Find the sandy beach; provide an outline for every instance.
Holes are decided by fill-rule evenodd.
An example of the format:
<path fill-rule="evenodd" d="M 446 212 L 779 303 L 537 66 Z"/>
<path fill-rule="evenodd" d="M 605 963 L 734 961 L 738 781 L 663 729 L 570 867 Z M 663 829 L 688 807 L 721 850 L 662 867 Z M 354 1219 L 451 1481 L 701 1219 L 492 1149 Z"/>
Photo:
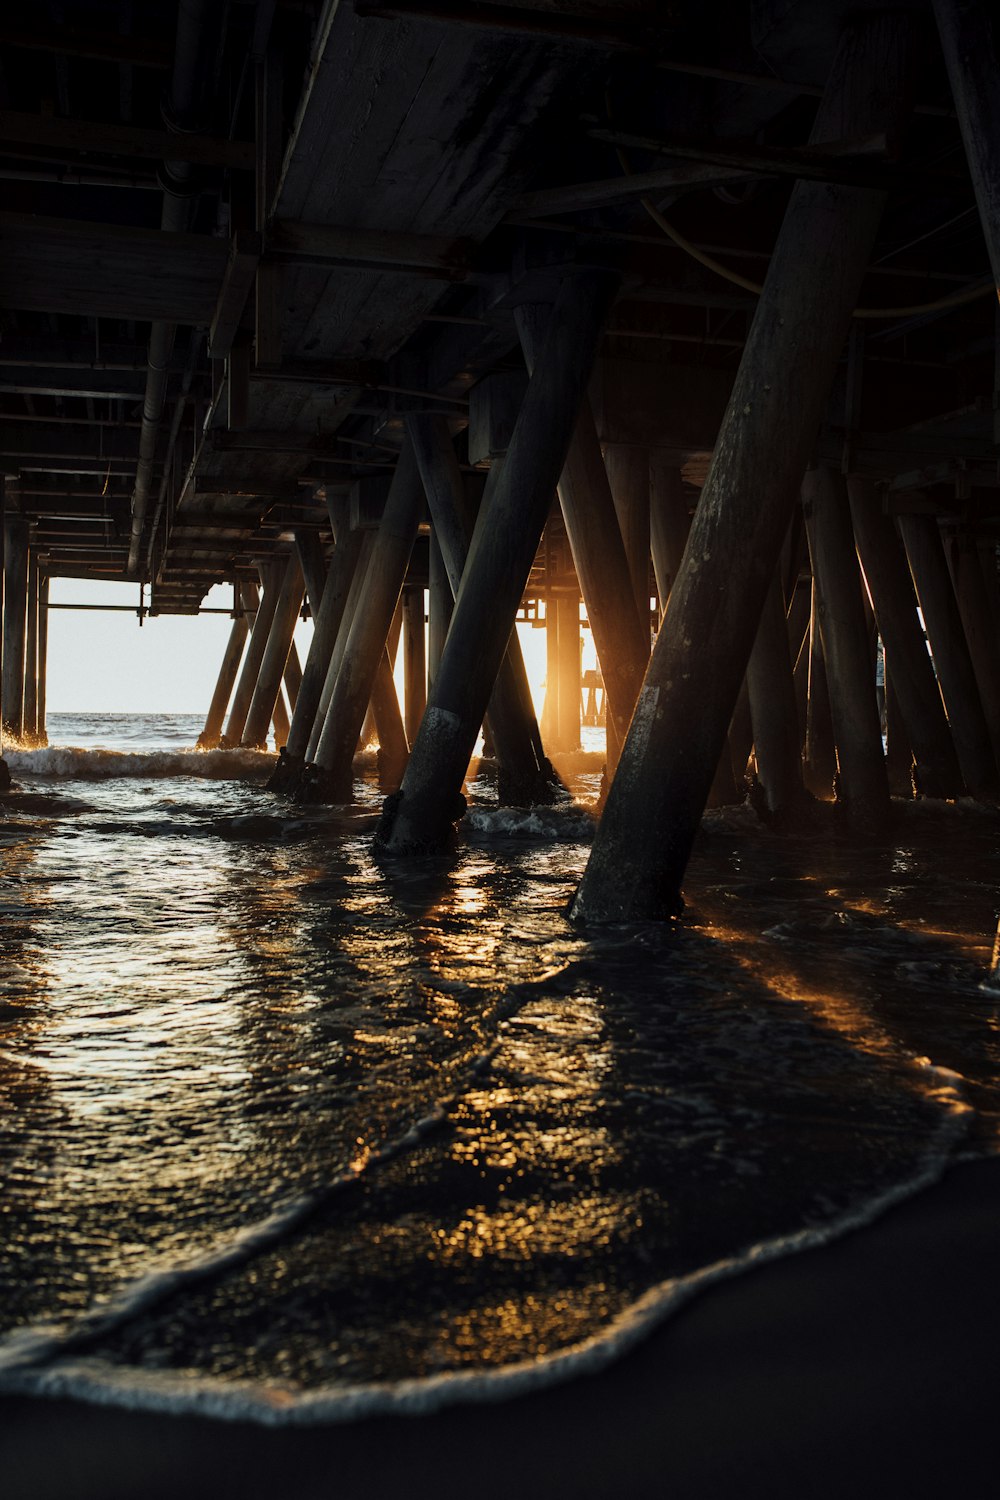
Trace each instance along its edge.
<path fill-rule="evenodd" d="M 347 1426 L 269 1430 L 241 1424 L 135 1414 L 68 1401 L 9 1399 L 0 1402 L 0 1472 L 5 1500 L 159 1500 L 169 1497 L 257 1500 L 351 1500 L 471 1494 L 482 1500 L 563 1496 L 715 1500 L 719 1497 L 972 1496 L 996 1494 L 1000 1319 L 996 1250 L 1000 1239 L 1000 1159 L 956 1166 L 941 1183 L 832 1246 L 782 1261 L 710 1290 L 611 1370 L 494 1406 L 457 1406 L 429 1418 L 378 1419 Z"/>

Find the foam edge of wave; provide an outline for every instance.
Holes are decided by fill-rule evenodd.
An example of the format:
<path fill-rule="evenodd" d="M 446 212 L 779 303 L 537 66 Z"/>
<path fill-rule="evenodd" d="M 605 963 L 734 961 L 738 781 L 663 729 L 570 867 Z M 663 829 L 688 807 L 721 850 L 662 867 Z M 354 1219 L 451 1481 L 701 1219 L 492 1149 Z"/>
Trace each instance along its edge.
<path fill-rule="evenodd" d="M 956 1157 L 952 1151 L 975 1111 L 959 1092 L 960 1075 L 919 1058 L 914 1065 L 941 1080 L 935 1096 L 945 1109 L 945 1119 L 930 1144 L 929 1158 L 918 1172 L 820 1226 L 805 1228 L 752 1244 L 740 1253 L 652 1287 L 600 1332 L 573 1347 L 532 1361 L 490 1370 L 456 1371 L 388 1383 L 375 1383 L 305 1392 L 257 1381 L 227 1381 L 113 1365 L 97 1360 L 64 1361 L 42 1368 L 0 1373 L 0 1393 L 71 1399 L 149 1413 L 203 1417 L 268 1426 L 308 1426 L 347 1423 L 375 1416 L 426 1416 L 453 1404 L 501 1402 L 609 1368 L 701 1293 L 716 1285 L 788 1256 L 823 1247 L 872 1224 L 886 1212 L 938 1183 Z"/>

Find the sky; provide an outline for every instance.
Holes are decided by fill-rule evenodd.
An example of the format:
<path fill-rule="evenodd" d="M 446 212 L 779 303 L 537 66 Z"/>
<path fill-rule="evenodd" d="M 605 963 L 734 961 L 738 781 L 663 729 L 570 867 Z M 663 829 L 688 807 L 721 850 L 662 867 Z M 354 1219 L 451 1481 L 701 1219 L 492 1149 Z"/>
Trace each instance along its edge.
<path fill-rule="evenodd" d="M 47 712 L 146 712 L 207 713 L 232 623 L 228 615 L 172 616 L 146 617 L 141 627 L 136 614 L 50 609 L 47 685 Z M 124 604 L 135 612 L 139 604 L 139 585 L 53 578 L 50 587 L 50 603 Z M 213 588 L 202 602 L 203 607 L 232 608 L 233 590 L 229 585 Z M 295 636 L 303 662 L 313 627 L 301 622 Z"/>
<path fill-rule="evenodd" d="M 146 617 L 141 627 L 137 617 L 139 585 L 53 578 L 50 587 L 50 603 L 125 605 L 131 613 L 52 609 L 49 615 L 47 712 L 207 713 L 232 623 L 228 615 Z M 529 676 L 539 708 L 545 671 L 545 632 L 521 626 L 520 633 Z M 230 584 L 211 589 L 202 602 L 203 607 L 231 609 L 233 594 Z M 300 622 L 295 633 L 301 663 L 305 663 L 312 631 L 311 622 Z M 584 667 L 592 665 L 589 630 L 585 634 Z"/>

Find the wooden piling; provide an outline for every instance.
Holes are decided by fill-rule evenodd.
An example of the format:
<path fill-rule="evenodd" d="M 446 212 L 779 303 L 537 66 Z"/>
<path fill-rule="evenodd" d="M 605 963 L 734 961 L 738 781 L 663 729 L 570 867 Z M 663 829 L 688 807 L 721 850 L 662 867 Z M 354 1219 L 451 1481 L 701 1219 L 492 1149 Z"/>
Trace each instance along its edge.
<path fill-rule="evenodd" d="M 214 691 L 203 729 L 197 741 L 197 749 L 209 750 L 218 748 L 221 738 L 222 727 L 239 668 L 250 627 L 248 617 L 255 607 L 255 601 L 247 597 L 246 585 L 239 585 L 241 608 L 233 622 Z"/>
<path fill-rule="evenodd" d="M 983 0 L 932 0 L 949 79 L 996 286 L 1000 289 L 1000 93 L 997 86 L 997 48 L 994 7 Z"/>
<path fill-rule="evenodd" d="M 899 741 L 905 737 L 907 765 L 912 747 L 916 790 L 927 796 L 953 798 L 964 791 L 959 763 L 918 615 L 917 600 L 903 547 L 891 518 L 884 512 L 875 485 L 860 476 L 849 476 L 848 489 L 857 548 L 872 597 L 876 619 L 885 650 L 887 705 L 891 693 L 905 725 L 905 736 L 897 725 L 893 752 L 897 788 L 899 784 Z M 893 738 L 892 717 L 887 706 L 887 741 Z"/>
<path fill-rule="evenodd" d="M 605 460 L 611 490 L 625 549 L 634 598 L 641 619 L 648 622 L 651 592 L 650 581 L 650 477 L 649 452 L 646 447 L 610 443 L 606 447 Z"/>
<path fill-rule="evenodd" d="M 399 457 L 366 570 L 358 611 L 351 625 L 315 757 L 317 774 L 312 778 L 308 794 L 312 799 L 345 803 L 352 799 L 352 762 L 412 550 L 426 503 L 411 442 L 407 439 Z"/>
<path fill-rule="evenodd" d="M 891 805 L 876 697 L 873 655 L 862 602 L 861 584 L 846 486 L 842 477 L 826 467 L 808 471 L 802 487 L 803 509 L 814 578 L 817 584 L 820 630 L 826 668 L 837 760 L 837 801 L 854 831 L 877 833 L 887 822 Z"/>
<path fill-rule="evenodd" d="M 808 632 L 807 693 L 804 768 L 805 784 L 813 796 L 829 801 L 833 793 L 836 770 L 836 760 L 827 673 L 821 638 L 818 586 L 813 578 L 810 593 L 810 614 Z"/>
<path fill-rule="evenodd" d="M 29 550 L 26 608 L 25 658 L 22 737 L 25 744 L 34 748 L 38 743 L 37 722 L 39 581 L 38 563 L 33 550 Z"/>
<path fill-rule="evenodd" d="M 502 801 L 510 806 L 552 800 L 554 778 L 546 758 L 531 699 L 516 626 L 511 630 L 484 715 L 487 733 L 498 762 L 498 791 Z M 475 522 L 445 419 L 422 415 L 408 418 L 407 428 L 416 456 L 452 599 L 460 592 Z M 498 476 L 504 460 L 493 461 Z"/>
<path fill-rule="evenodd" d="M 583 272 L 566 277 L 555 305 L 515 425 L 504 464 L 495 483 L 489 483 L 473 537 L 437 679 L 397 798 L 386 804 L 376 841 L 379 850 L 398 856 L 442 847 L 464 806 L 461 787 L 497 674 L 514 628 L 516 615 L 581 407 L 602 327 L 615 294 L 618 279 L 605 272 Z"/>
<path fill-rule="evenodd" d="M 403 628 L 402 633 L 404 684 L 404 725 L 408 746 L 413 744 L 426 704 L 427 685 L 426 672 L 425 595 L 423 585 L 407 585 L 403 591 Z"/>
<path fill-rule="evenodd" d="M 569 594 L 558 594 L 550 598 L 547 604 L 547 614 L 551 610 L 555 642 L 553 687 L 555 703 L 555 717 L 551 745 L 554 750 L 569 752 L 580 749 L 581 707 L 582 692 L 579 600 L 575 590 Z"/>
<path fill-rule="evenodd" d="M 973 796 L 994 799 L 1000 789 L 1000 781 L 959 610 L 950 578 L 937 521 L 932 515 L 905 513 L 898 518 L 911 573 L 922 614 L 964 784 Z"/>
<path fill-rule="evenodd" d="M 1000 766 L 1000 642 L 995 631 L 977 549 L 973 538 L 967 530 L 949 538 L 946 553 L 964 632 L 995 759 Z"/>
<path fill-rule="evenodd" d="M 39 585 L 38 646 L 37 669 L 38 682 L 37 697 L 37 718 L 36 737 L 39 747 L 48 746 L 47 723 L 47 674 L 48 652 L 48 617 L 50 582 L 48 575 L 41 575 Z"/>
<path fill-rule="evenodd" d="M 628 727 L 649 657 L 650 645 L 647 603 L 646 614 L 634 606 L 634 590 L 625 546 L 589 399 L 584 395 L 556 489 L 605 687 L 609 768 L 614 766 Z M 529 304 L 516 309 L 515 320 L 529 373 L 534 369 L 552 312 L 548 306 Z"/>
<path fill-rule="evenodd" d="M 8 510 L 4 519 L 4 592 L 2 686 L 0 690 L 4 736 L 21 741 L 24 729 L 23 711 L 27 613 L 29 532 L 26 518 Z"/>
<path fill-rule="evenodd" d="M 397 790 L 402 778 L 409 752 L 409 746 L 395 681 L 394 665 L 398 646 L 398 638 L 393 642 L 391 629 L 390 635 L 376 669 L 369 706 L 359 739 L 362 745 L 367 744 L 366 727 L 369 717 L 374 727 L 374 736 L 377 740 L 376 762 L 380 789 L 387 793 Z"/>
<path fill-rule="evenodd" d="M 318 618 L 326 583 L 327 569 L 322 546 L 315 528 L 299 526 L 294 529 L 295 546 L 304 580 L 305 594 L 313 620 Z"/>
<path fill-rule="evenodd" d="M 287 792 L 294 790 L 304 767 L 310 738 L 318 715 L 331 658 L 344 617 L 345 609 L 356 572 L 365 534 L 359 529 L 349 530 L 344 517 L 338 530 L 334 550 L 318 610 L 314 618 L 314 630 L 283 754 L 268 784 L 269 790 Z"/>
<path fill-rule="evenodd" d="M 242 737 L 243 748 L 263 749 L 266 745 L 268 729 L 277 706 L 287 659 L 303 596 L 303 579 L 301 567 L 297 553 L 290 553 L 282 570 L 274 609 L 257 680 Z M 287 739 L 287 715 L 278 727 Z"/>
<path fill-rule="evenodd" d="M 352 625 L 363 597 L 368 565 L 375 540 L 375 532 L 359 530 L 360 542 L 334 642 L 327 666 L 324 682 L 305 754 L 306 765 L 313 764 L 332 696 Z"/>
<path fill-rule="evenodd" d="M 626 920 L 665 916 L 679 911 L 682 880 L 776 564 L 846 336 L 884 204 L 882 191 L 799 181 L 793 189 L 742 357 L 679 573 L 581 886 L 571 909 L 578 920 Z M 848 23 L 836 53 L 811 140 L 840 140 L 903 123 L 913 21 L 901 13 L 861 15 Z"/>
<path fill-rule="evenodd" d="M 662 622 L 673 583 L 680 565 L 690 528 L 690 517 L 684 493 L 680 470 L 659 451 L 654 449 L 649 454 L 650 505 L 650 548 Z"/>
<path fill-rule="evenodd" d="M 238 748 L 241 744 L 251 703 L 257 683 L 280 588 L 280 575 L 273 563 L 259 569 L 263 588 L 252 622 L 250 636 L 229 714 L 224 735 L 220 743 L 222 748 Z"/>
<path fill-rule="evenodd" d="M 895 685 L 892 652 L 884 645 L 886 762 L 891 795 L 910 798 L 914 791 L 922 791 L 926 779 L 917 770 L 899 697 Z M 959 786 L 961 781 L 955 758 L 955 768 Z M 955 750 L 951 747 L 953 759 Z"/>
<path fill-rule="evenodd" d="M 433 686 L 450 623 L 453 605 L 453 598 L 436 530 L 432 528 L 430 539 L 429 556 L 428 621 L 427 663 L 428 689 Z"/>
<path fill-rule="evenodd" d="M 802 749 L 783 592 L 777 570 L 767 594 L 747 668 L 746 679 L 757 766 L 756 804 L 763 815 L 771 819 L 783 821 L 802 811 L 806 800 L 802 771 Z"/>

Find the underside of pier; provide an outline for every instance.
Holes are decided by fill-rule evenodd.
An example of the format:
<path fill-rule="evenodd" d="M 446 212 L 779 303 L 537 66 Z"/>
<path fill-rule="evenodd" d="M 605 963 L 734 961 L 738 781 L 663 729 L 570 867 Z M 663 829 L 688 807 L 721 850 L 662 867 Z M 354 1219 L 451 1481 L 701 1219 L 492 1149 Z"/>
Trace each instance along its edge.
<path fill-rule="evenodd" d="M 675 913 L 691 844 L 707 802 L 747 796 L 771 823 L 808 818 L 815 799 L 835 799 L 846 828 L 865 833 L 892 817 L 892 796 L 996 799 L 1000 786 L 1000 314 L 1000 69 L 987 0 L 899 4 L 758 0 L 505 0 L 45 0 L 0 22 L 0 440 L 4 588 L 0 709 L 5 735 L 30 745 L 45 740 L 45 629 L 51 578 L 128 581 L 151 614 L 196 614 L 211 586 L 231 586 L 233 628 L 201 744 L 263 745 L 272 725 L 283 752 L 273 788 L 299 798 L 350 801 L 353 756 L 367 721 L 375 726 L 387 799 L 376 842 L 387 859 L 442 848 L 462 810 L 462 783 L 483 725 L 502 800 L 532 804 L 562 794 L 548 755 L 579 746 L 581 711 L 603 709 L 608 745 L 602 819 L 574 908 L 579 920 L 627 920 Z M 537 720 L 514 625 L 521 618 L 545 627 L 549 668 L 545 712 Z M 291 637 L 301 612 L 313 617 L 312 647 L 300 670 Z M 580 628 L 591 631 L 600 671 L 581 681 Z M 407 690 L 399 703 L 391 667 L 401 637 Z"/>

